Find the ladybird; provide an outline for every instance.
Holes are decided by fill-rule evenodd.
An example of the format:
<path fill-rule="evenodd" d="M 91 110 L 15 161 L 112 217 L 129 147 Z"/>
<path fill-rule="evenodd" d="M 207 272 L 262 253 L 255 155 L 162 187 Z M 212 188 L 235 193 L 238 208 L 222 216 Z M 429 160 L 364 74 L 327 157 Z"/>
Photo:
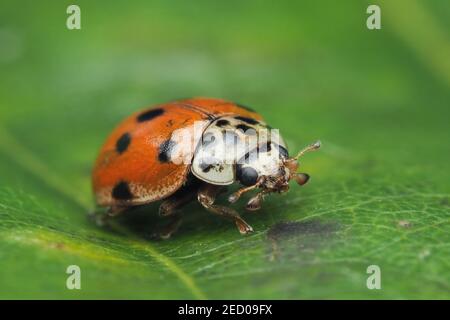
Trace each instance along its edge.
<path fill-rule="evenodd" d="M 216 204 L 216 198 L 229 185 L 238 182 L 242 187 L 228 197 L 229 203 L 235 203 L 244 193 L 257 189 L 261 190 L 248 201 L 246 208 L 251 211 L 260 209 L 263 200 L 266 195 L 273 192 L 282 193 L 289 190 L 289 181 L 293 178 L 299 185 L 303 185 L 310 179 L 307 173 L 297 173 L 299 159 L 304 153 L 320 148 L 320 141 L 311 144 L 290 158 L 286 144 L 279 133 L 267 125 L 261 116 L 252 109 L 242 105 L 221 99 L 207 98 L 190 98 L 159 105 L 133 114 L 115 128 L 102 147 L 95 163 L 92 176 L 93 189 L 97 205 L 108 208 L 108 216 L 114 216 L 130 208 L 161 200 L 159 215 L 166 217 L 173 217 L 173 221 L 160 236 L 166 239 L 179 227 L 181 219 L 180 208 L 196 198 L 203 207 L 210 212 L 233 221 L 241 234 L 248 234 L 254 230 L 233 208 Z"/>

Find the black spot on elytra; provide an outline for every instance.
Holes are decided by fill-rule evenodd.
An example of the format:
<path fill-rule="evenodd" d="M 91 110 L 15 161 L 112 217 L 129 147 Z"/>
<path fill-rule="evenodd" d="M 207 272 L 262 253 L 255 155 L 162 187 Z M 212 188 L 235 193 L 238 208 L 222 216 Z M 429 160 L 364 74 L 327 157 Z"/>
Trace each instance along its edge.
<path fill-rule="evenodd" d="M 253 168 L 248 166 L 244 167 L 243 166 L 238 164 L 236 167 L 236 174 L 239 181 L 245 186 L 250 186 L 255 184 L 257 180 L 258 176 L 258 175 L 257 171 Z"/>
<path fill-rule="evenodd" d="M 164 110 L 160 108 L 155 108 L 157 109 L 152 109 L 144 112 L 139 115 L 138 114 L 137 121 L 139 122 L 143 122 L 151 120 L 163 114 L 164 112 Z"/>
<path fill-rule="evenodd" d="M 228 120 L 222 119 L 220 121 L 219 119 L 216 123 L 217 126 L 220 127 L 226 126 L 230 124 Z"/>
<path fill-rule="evenodd" d="M 114 199 L 121 200 L 129 200 L 133 198 L 133 196 L 130 190 L 129 185 L 128 183 L 124 181 L 121 181 L 115 185 L 112 191 L 112 196 Z"/>
<path fill-rule="evenodd" d="M 245 105 L 236 103 L 236 104 L 238 107 L 251 112 L 255 112 L 255 110 Z"/>
<path fill-rule="evenodd" d="M 170 161 L 171 153 L 173 148 L 176 144 L 175 142 L 169 139 L 168 139 L 161 144 L 159 148 L 158 159 L 161 162 L 168 162 Z"/>
<path fill-rule="evenodd" d="M 260 122 L 256 120 L 248 117 L 239 116 L 235 116 L 237 117 L 233 117 L 236 119 L 247 123 L 251 125 L 254 125 L 259 123 Z"/>
<path fill-rule="evenodd" d="M 116 151 L 120 154 L 126 151 L 131 141 L 131 137 L 129 133 L 127 132 L 128 133 L 124 133 L 116 142 Z"/>

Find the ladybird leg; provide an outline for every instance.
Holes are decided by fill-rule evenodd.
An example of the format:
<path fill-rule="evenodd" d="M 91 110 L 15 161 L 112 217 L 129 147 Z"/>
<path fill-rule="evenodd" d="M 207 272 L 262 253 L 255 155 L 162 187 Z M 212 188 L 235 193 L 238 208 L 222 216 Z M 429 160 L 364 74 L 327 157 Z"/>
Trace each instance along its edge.
<path fill-rule="evenodd" d="M 176 215 L 172 215 L 171 217 L 171 221 L 158 232 L 154 233 L 154 237 L 165 240 L 170 238 L 179 228 L 182 222 L 182 218 L 180 214 Z"/>
<path fill-rule="evenodd" d="M 104 225 L 106 221 L 105 217 L 106 215 L 104 211 L 99 208 L 96 208 L 95 210 L 88 212 L 87 217 L 89 220 L 90 221 L 94 223 L 98 226 L 102 226 Z"/>
<path fill-rule="evenodd" d="M 125 210 L 130 207 L 122 206 L 112 206 L 108 208 L 106 212 L 107 216 L 112 217 L 113 217 L 117 216 L 125 211 Z"/>
<path fill-rule="evenodd" d="M 228 219 L 234 221 L 238 229 L 241 234 L 247 234 L 253 232 L 253 228 L 246 222 L 240 216 L 236 211 L 228 207 L 216 205 L 214 204 L 216 197 L 220 192 L 221 187 L 212 185 L 206 184 L 199 190 L 198 195 L 198 200 L 202 206 L 212 213 L 213 213 Z"/>
<path fill-rule="evenodd" d="M 177 212 L 182 206 L 188 203 L 194 199 L 197 192 L 198 188 L 193 187 L 174 194 L 162 202 L 159 208 L 159 212 L 160 216 L 165 217 L 171 217 L 171 221 L 164 227 L 160 231 L 155 233 L 154 236 L 159 239 L 169 239 L 179 228 L 181 224 L 182 220 L 181 213 Z"/>
<path fill-rule="evenodd" d="M 99 208 L 92 212 L 88 213 L 88 218 L 92 221 L 93 221 L 99 226 L 105 226 L 111 218 L 112 218 L 120 214 L 130 207 L 122 206 L 112 206 L 108 208 L 107 207 L 106 211 L 102 210 Z"/>
<path fill-rule="evenodd" d="M 228 197 L 228 201 L 231 203 L 234 203 L 238 201 L 242 194 L 246 193 L 259 187 L 264 181 L 264 176 L 263 176 L 261 177 L 260 177 L 256 183 L 256 184 L 246 187 L 240 189 L 235 192 Z"/>
<path fill-rule="evenodd" d="M 228 201 L 231 203 L 235 203 L 241 196 L 241 195 L 254 189 L 258 187 L 258 185 L 256 184 L 254 185 L 240 189 L 237 191 L 233 193 L 228 197 Z"/>
<path fill-rule="evenodd" d="M 256 211 L 262 208 L 261 207 L 261 206 L 264 199 L 264 195 L 265 195 L 269 192 L 265 191 L 261 191 L 251 198 L 250 199 L 247 204 L 246 207 L 247 210 L 252 211 Z"/>
<path fill-rule="evenodd" d="M 168 198 L 162 202 L 159 208 L 159 215 L 163 217 L 170 216 L 174 214 L 177 210 L 194 199 L 198 189 L 194 189 L 194 190 L 183 192 L 179 194 L 175 194 Z"/>

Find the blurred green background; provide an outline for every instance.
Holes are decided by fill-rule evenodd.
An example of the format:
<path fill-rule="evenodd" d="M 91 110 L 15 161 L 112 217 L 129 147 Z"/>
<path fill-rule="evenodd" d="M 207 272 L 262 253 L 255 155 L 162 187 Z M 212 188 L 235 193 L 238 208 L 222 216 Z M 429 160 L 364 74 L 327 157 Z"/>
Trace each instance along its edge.
<path fill-rule="evenodd" d="M 258 299 L 362 298 L 373 299 L 450 298 L 450 181 L 449 177 L 450 61 L 450 1 L 322 1 L 228 1 L 221 3 L 210 1 L 1 1 L 0 12 L 0 298 L 117 298 L 148 299 L 205 298 Z M 85 214 L 94 208 L 90 185 L 90 171 L 97 152 L 110 130 L 124 117 L 137 110 L 150 105 L 190 96 L 211 96 L 237 101 L 258 110 L 273 127 L 279 128 L 293 151 L 320 137 L 324 149 L 304 158 L 302 171 L 312 174 L 311 182 L 303 188 L 292 188 L 288 194 L 268 197 L 261 212 L 244 215 L 257 232 L 243 238 L 230 223 L 210 215 L 194 203 L 186 208 L 188 220 L 170 241 L 156 242 L 145 238 L 159 221 L 155 206 L 119 221 L 120 229 L 100 229 L 88 221 Z M 81 30 L 66 29 L 66 7 L 74 2 L 81 7 Z M 66 267 L 73 264 L 81 266 L 81 290 L 66 290 Z M 381 8 L 382 30 L 366 29 L 367 5 L 378 4 Z M 378 265 L 381 269 L 382 289 L 366 289 L 367 266 Z M 234 207 L 243 211 L 243 200 Z"/>

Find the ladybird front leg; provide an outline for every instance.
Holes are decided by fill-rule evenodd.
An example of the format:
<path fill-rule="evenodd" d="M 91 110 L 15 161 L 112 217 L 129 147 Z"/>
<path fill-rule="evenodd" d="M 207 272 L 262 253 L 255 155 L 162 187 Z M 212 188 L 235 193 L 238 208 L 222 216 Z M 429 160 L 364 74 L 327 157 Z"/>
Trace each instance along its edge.
<path fill-rule="evenodd" d="M 269 192 L 263 191 L 261 191 L 251 198 L 250 199 L 247 204 L 246 207 L 247 210 L 252 211 L 256 211 L 261 209 L 261 206 L 264 199 L 264 196 Z"/>
<path fill-rule="evenodd" d="M 263 176 L 261 176 L 255 184 L 247 187 L 242 188 L 232 194 L 228 197 L 228 201 L 231 203 L 233 203 L 237 202 L 242 195 L 259 187 L 264 183 L 265 177 Z"/>
<path fill-rule="evenodd" d="M 198 193 L 198 200 L 202 206 L 212 213 L 216 214 L 230 220 L 234 221 L 238 229 L 241 234 L 247 234 L 253 232 L 253 228 L 244 220 L 242 218 L 236 211 L 231 208 L 223 206 L 215 205 L 216 196 L 220 193 L 222 187 L 208 184 L 206 184 L 202 187 L 201 187 Z"/>

